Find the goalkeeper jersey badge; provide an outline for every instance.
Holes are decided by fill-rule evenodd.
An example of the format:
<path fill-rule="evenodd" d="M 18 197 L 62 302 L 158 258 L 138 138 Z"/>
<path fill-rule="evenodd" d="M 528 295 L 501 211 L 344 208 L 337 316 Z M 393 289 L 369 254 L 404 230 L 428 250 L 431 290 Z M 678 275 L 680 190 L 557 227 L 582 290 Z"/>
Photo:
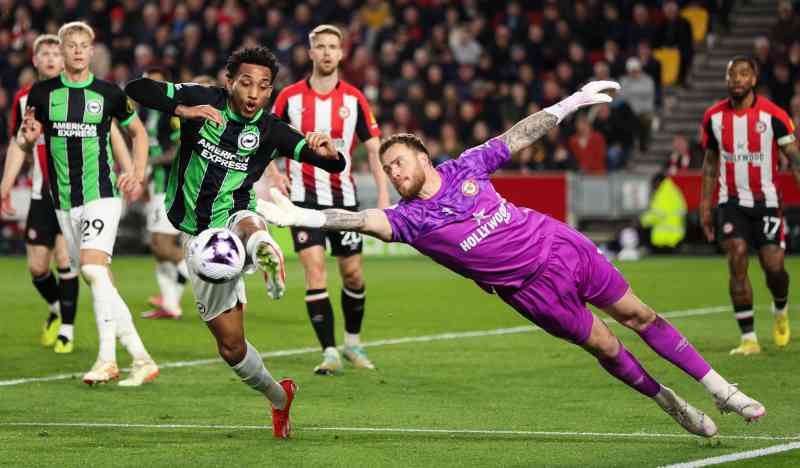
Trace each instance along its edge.
<path fill-rule="evenodd" d="M 464 195 L 469 197 L 474 196 L 479 192 L 479 187 L 476 181 L 472 179 L 468 179 L 462 183 L 461 190 Z"/>

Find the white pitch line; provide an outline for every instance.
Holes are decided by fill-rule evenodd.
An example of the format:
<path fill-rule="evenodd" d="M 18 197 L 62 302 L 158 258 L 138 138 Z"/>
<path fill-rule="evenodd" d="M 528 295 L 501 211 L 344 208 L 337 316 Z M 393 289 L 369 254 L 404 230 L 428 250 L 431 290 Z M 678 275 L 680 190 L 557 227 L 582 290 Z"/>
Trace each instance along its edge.
<path fill-rule="evenodd" d="M 717 457 L 703 459 L 664 466 L 660 468 L 694 468 L 721 464 L 736 461 L 755 458 L 793 450 L 800 449 L 800 442 L 793 442 L 750 451 L 740 452 Z"/>
<path fill-rule="evenodd" d="M 644 438 L 661 438 L 700 439 L 692 434 L 650 433 L 642 432 L 627 433 L 599 432 L 541 431 L 473 429 L 421 428 L 363 427 L 330 427 L 309 426 L 293 428 L 300 432 L 346 432 L 411 434 L 418 433 L 428 434 L 499 435 L 574 437 Z M 181 424 L 114 423 L 96 422 L 6 422 L 0 423 L 0 427 L 68 427 L 93 428 L 148 429 L 194 429 L 217 430 L 272 430 L 272 426 L 256 425 Z M 781 441 L 800 441 L 800 435 L 792 436 L 760 435 L 721 435 L 714 438 L 733 440 L 758 440 Z"/>
<path fill-rule="evenodd" d="M 437 341 L 525 333 L 541 330 L 538 326 L 525 326 L 474 331 L 445 333 L 432 335 L 405 337 L 367 342 L 363 343 L 363 347 L 377 347 L 400 344 Z M 72 372 L 40 377 L 31 377 L 6 380 L 0 380 L 0 386 L 11 386 L 32 383 L 82 378 L 83 372 Z M 660 315 L 668 318 L 677 318 L 715 314 L 731 310 L 729 306 L 709 307 L 667 312 Z M 160 369 L 186 367 L 222 363 L 220 358 L 204 359 L 159 363 Z M 315 353 L 319 351 L 319 347 L 307 347 L 266 352 L 260 354 L 262 358 L 270 358 Z M 612 319 L 608 318 L 603 321 L 610 324 L 618 324 Z"/>

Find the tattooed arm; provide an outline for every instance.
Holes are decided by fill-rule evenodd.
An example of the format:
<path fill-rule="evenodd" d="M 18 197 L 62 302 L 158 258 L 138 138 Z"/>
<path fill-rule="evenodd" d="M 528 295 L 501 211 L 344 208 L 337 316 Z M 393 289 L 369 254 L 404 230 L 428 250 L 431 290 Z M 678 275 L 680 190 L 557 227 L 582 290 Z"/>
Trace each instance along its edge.
<path fill-rule="evenodd" d="M 325 218 L 322 229 L 346 231 L 355 231 L 375 237 L 385 241 L 390 241 L 392 237 L 392 229 L 387 217 L 383 210 L 379 209 L 368 209 L 357 212 L 339 209 L 328 209 L 321 211 Z"/>
<path fill-rule="evenodd" d="M 800 187 L 800 146 L 798 146 L 798 141 L 793 142 L 788 144 L 781 147 L 783 153 L 788 157 L 791 162 L 792 166 L 792 171 L 797 185 Z"/>
<path fill-rule="evenodd" d="M 545 134 L 552 128 L 556 126 L 566 117 L 581 108 L 595 104 L 612 102 L 612 97 L 604 92 L 620 89 L 620 85 L 612 81 L 597 81 L 589 83 L 573 94 L 557 103 L 523 119 L 499 137 L 505 142 L 512 154 L 531 145 Z"/>
<path fill-rule="evenodd" d="M 499 136 L 507 145 L 511 153 L 514 153 L 529 146 L 535 142 L 558 124 L 558 116 L 543 110 L 531 115 L 517 123 L 503 134 Z"/>
<path fill-rule="evenodd" d="M 720 161 L 718 152 L 712 149 L 707 149 L 704 158 L 703 167 L 702 188 L 700 206 L 700 210 L 702 226 L 706 236 L 709 241 L 714 241 L 714 226 L 712 218 L 712 205 L 713 193 L 719 173 Z"/>

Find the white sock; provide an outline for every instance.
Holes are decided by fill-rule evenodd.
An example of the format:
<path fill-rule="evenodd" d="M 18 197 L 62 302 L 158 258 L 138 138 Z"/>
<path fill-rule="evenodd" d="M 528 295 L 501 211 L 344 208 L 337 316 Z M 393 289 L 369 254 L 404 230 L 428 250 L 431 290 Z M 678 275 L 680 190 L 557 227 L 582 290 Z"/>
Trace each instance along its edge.
<path fill-rule="evenodd" d="M 751 332 L 750 332 L 742 334 L 741 337 L 742 340 L 747 340 L 758 341 L 755 331 Z"/>
<path fill-rule="evenodd" d="M 53 314 L 60 316 L 60 301 L 56 301 L 51 304 L 48 304 L 49 311 Z"/>
<path fill-rule="evenodd" d="M 177 302 L 178 311 L 180 311 L 180 304 L 185 288 L 186 281 L 188 281 L 188 270 L 186 265 L 185 260 L 181 260 L 176 266 L 176 274 L 174 278 L 174 286 L 175 294 Z M 181 283 L 178 279 L 179 276 L 182 276 L 185 282 Z"/>
<path fill-rule="evenodd" d="M 344 334 L 344 344 L 347 346 L 356 346 L 360 345 L 360 334 L 353 334 L 346 332 Z"/>
<path fill-rule="evenodd" d="M 179 309 L 179 298 L 177 288 L 177 269 L 175 264 L 170 261 L 164 261 L 157 264 L 156 275 L 162 297 L 163 308 L 168 311 L 176 313 Z"/>
<path fill-rule="evenodd" d="M 130 311 L 127 305 L 121 297 L 117 289 L 112 286 L 111 287 L 114 295 L 114 304 L 113 315 L 116 325 L 116 335 L 119 339 L 121 344 L 123 345 L 134 360 L 152 360 L 146 349 L 134 325 Z"/>
<path fill-rule="evenodd" d="M 80 268 L 84 276 L 89 284 L 92 294 L 96 325 L 98 330 L 99 342 L 98 360 L 116 363 L 115 345 L 116 325 L 114 317 L 115 299 L 116 290 L 111 281 L 107 267 L 98 265 L 85 265 Z"/>
<path fill-rule="evenodd" d="M 713 395 L 725 395 L 730 385 L 728 382 L 713 369 L 711 369 L 699 382 L 704 385 L 707 391 Z"/>
<path fill-rule="evenodd" d="M 188 268 L 185 259 L 182 259 L 176 266 L 177 272 L 181 275 L 188 280 L 189 276 Z"/>
<path fill-rule="evenodd" d="M 58 335 L 63 336 L 70 340 L 71 342 L 74 338 L 74 325 L 70 325 L 61 323 L 59 330 Z"/>
<path fill-rule="evenodd" d="M 243 382 L 255 390 L 260 392 L 266 396 L 276 408 L 283 409 L 287 402 L 287 396 L 284 389 L 277 383 L 266 368 L 256 348 L 246 341 L 247 351 L 243 360 L 234 366 L 232 366 L 233 371 L 241 378 Z"/>

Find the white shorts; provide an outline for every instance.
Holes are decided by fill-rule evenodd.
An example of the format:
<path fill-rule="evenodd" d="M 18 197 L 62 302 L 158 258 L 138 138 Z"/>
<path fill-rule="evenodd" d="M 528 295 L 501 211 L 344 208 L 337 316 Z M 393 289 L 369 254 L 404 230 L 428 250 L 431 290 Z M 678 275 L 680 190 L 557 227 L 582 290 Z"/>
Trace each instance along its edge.
<path fill-rule="evenodd" d="M 234 307 L 239 303 L 246 304 L 247 300 L 243 275 L 235 280 L 226 283 L 216 284 L 207 282 L 199 278 L 193 268 L 186 249 L 195 236 L 189 236 L 184 245 L 187 258 L 187 267 L 198 312 L 202 320 L 209 322 L 224 312 Z M 260 215 L 251 211 L 243 210 L 231 216 L 226 223 L 225 227 L 229 229 L 243 219 L 253 216 L 263 219 Z M 245 266 L 243 273 L 248 274 L 254 272 L 256 268 L 251 264 Z"/>
<path fill-rule="evenodd" d="M 68 211 L 62 210 L 56 210 L 56 215 L 66 243 L 72 268 L 80 269 L 80 251 L 92 249 L 102 251 L 112 256 L 122 209 L 122 200 L 118 198 L 102 198 L 90 202 L 84 205 L 72 208 Z"/>
<path fill-rule="evenodd" d="M 181 232 L 174 227 L 168 219 L 165 204 L 166 194 L 160 194 L 152 195 L 147 206 L 147 221 L 146 228 L 151 233 L 158 233 L 178 236 Z"/>

